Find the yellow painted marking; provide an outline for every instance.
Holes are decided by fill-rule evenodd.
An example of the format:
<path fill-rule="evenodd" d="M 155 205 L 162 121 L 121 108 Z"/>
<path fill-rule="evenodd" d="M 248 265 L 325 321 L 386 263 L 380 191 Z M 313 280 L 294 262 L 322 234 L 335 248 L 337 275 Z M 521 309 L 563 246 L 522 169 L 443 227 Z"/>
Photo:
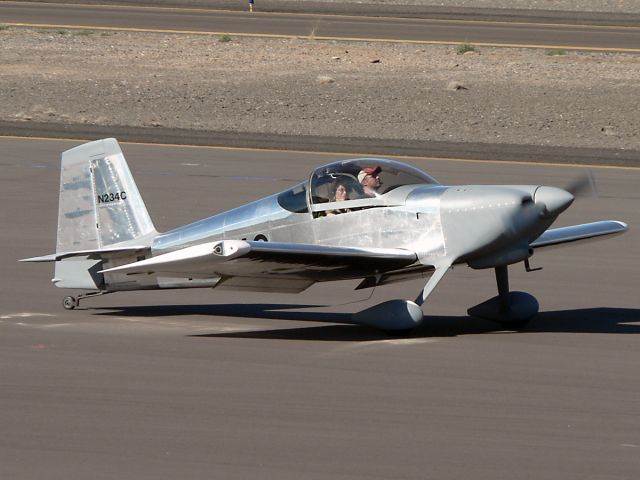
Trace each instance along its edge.
<path fill-rule="evenodd" d="M 8 26 L 18 27 L 85 30 L 116 31 L 146 33 L 187 34 L 192 35 L 215 36 L 227 35 L 241 37 L 262 38 L 295 39 L 303 40 L 310 39 L 310 35 L 299 35 L 252 33 L 184 30 L 136 28 L 132 27 L 112 27 L 54 24 L 8 23 L 4 24 Z M 640 48 L 589 47 L 585 46 L 551 45 L 505 43 L 473 42 L 474 46 L 483 47 L 516 48 L 547 49 L 559 49 L 604 52 L 635 53 L 640 53 Z M 342 41 L 380 43 L 417 44 L 424 45 L 460 45 L 470 43 L 466 41 L 409 40 L 354 37 L 314 36 L 313 40 Z"/>
<path fill-rule="evenodd" d="M 522 165 L 599 169 L 626 170 L 640 170 L 640 166 L 624 166 L 589 164 L 580 164 L 526 161 L 482 159 L 469 159 L 450 157 L 434 157 L 414 155 L 397 155 L 391 154 L 384 157 L 407 159 L 418 159 L 432 161 L 475 163 Z M 381 154 L 353 152 L 325 152 L 301 150 L 292 150 L 272 148 L 258 148 L 177 144 L 143 142 L 119 141 L 120 144 L 175 148 L 183 148 L 209 150 L 234 151 L 286 153 L 296 153 L 316 155 L 358 157 L 375 157 Z M 39 137 L 0 135 L 0 139 L 30 140 L 72 142 L 88 142 L 89 140 L 66 138 Z"/>

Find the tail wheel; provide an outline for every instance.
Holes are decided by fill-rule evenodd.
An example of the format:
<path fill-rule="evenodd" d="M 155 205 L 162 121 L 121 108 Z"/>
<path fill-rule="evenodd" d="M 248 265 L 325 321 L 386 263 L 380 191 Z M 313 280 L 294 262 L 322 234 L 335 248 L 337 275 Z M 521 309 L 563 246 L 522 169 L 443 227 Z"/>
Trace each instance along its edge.
<path fill-rule="evenodd" d="M 76 299 L 72 296 L 65 296 L 62 303 L 64 309 L 68 310 L 72 310 L 76 307 L 78 303 Z"/>

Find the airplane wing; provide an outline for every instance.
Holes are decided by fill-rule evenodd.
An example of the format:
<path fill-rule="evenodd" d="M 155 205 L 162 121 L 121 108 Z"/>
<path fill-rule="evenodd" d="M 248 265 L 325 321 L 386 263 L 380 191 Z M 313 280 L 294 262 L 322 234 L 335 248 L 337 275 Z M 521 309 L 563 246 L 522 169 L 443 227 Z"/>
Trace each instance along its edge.
<path fill-rule="evenodd" d="M 598 237 L 624 233 L 628 228 L 628 225 L 619 221 L 608 220 L 590 223 L 550 229 L 546 231 L 539 237 L 529 245 L 533 248 L 537 248 L 553 246 L 557 246 L 573 242 L 594 239 Z"/>
<path fill-rule="evenodd" d="M 404 249 L 364 248 L 234 240 L 225 240 L 196 245 L 128 264 L 103 270 L 104 274 L 149 275 L 161 277 L 201 278 L 252 277 L 265 277 L 269 278 L 284 277 L 303 279 L 311 282 L 344 278 L 358 278 L 390 271 L 416 263 L 418 259 L 415 252 Z"/>

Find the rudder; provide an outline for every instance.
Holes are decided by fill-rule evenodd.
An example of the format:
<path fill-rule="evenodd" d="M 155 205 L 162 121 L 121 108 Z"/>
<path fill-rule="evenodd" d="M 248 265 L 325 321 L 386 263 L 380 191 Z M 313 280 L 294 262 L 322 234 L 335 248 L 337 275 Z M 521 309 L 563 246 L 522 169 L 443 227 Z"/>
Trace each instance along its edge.
<path fill-rule="evenodd" d="M 57 240 L 56 253 L 83 250 L 100 249 L 104 247 L 155 235 L 156 231 L 117 141 L 111 138 L 86 143 L 62 153 Z"/>

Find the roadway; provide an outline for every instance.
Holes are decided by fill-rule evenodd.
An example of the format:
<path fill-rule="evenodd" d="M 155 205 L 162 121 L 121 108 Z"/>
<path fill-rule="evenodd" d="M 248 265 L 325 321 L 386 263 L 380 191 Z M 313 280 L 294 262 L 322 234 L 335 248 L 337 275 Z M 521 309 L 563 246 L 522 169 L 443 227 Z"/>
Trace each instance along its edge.
<path fill-rule="evenodd" d="M 122 293 L 85 301 L 78 310 L 64 311 L 59 303 L 65 292 L 52 287 L 50 264 L 17 264 L 17 259 L 54 251 L 60 153 L 78 141 L 0 138 L 1 243 L 0 336 L 0 478 L 28 479 L 107 478 L 417 478 L 635 478 L 640 467 L 640 419 L 638 415 L 640 347 L 639 268 L 640 168 L 595 168 L 601 197 L 579 200 L 561 218 L 562 225 L 612 217 L 630 223 L 631 230 L 618 238 L 535 254 L 531 264 L 544 270 L 526 274 L 521 264 L 511 268 L 512 287 L 536 295 L 542 311 L 523 333 L 499 331 L 492 324 L 465 317 L 466 308 L 496 294 L 492 272 L 455 268 L 425 305 L 426 322 L 412 339 L 389 339 L 368 328 L 341 324 L 350 313 L 392 297 L 413 297 L 420 287 L 415 281 L 368 291 L 351 291 L 356 281 L 317 286 L 300 295 L 232 294 L 208 290 Z M 162 231 L 280 190 L 307 176 L 312 167 L 338 157 L 329 154 L 124 144 L 123 150 L 158 229 Z M 582 171 L 581 167 L 416 159 L 410 161 L 445 183 L 539 183 L 563 186 Z"/>
<path fill-rule="evenodd" d="M 0 22 L 10 25 L 23 25 L 43 28 L 123 29 L 143 31 L 182 32 L 201 34 L 224 34 L 287 38 L 307 38 L 343 40 L 390 41 L 438 44 L 470 43 L 480 46 L 513 46 L 610 51 L 640 52 L 640 27 L 585 25 L 555 25 L 549 24 L 379 17 L 300 14 L 223 11 L 197 9 L 96 5 L 73 5 L 38 3 L 0 2 Z"/>

